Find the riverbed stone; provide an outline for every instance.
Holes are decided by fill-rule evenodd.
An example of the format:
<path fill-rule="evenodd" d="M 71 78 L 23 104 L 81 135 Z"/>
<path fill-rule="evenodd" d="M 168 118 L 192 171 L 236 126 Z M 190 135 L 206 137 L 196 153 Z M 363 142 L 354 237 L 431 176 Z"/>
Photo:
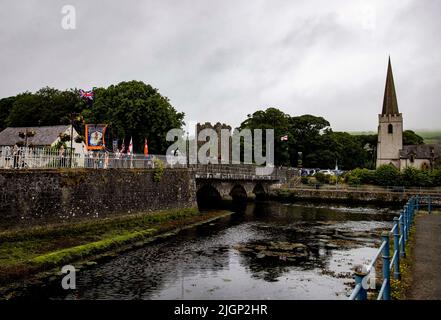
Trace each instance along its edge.
<path fill-rule="evenodd" d="M 269 242 L 268 245 L 256 244 L 237 245 L 233 247 L 240 252 L 245 253 L 254 253 L 256 257 L 260 259 L 265 258 L 277 258 L 283 260 L 291 260 L 295 259 L 308 257 L 310 252 L 309 248 L 305 245 L 301 243 L 294 243 L 286 242 L 280 241 L 282 242 Z"/>

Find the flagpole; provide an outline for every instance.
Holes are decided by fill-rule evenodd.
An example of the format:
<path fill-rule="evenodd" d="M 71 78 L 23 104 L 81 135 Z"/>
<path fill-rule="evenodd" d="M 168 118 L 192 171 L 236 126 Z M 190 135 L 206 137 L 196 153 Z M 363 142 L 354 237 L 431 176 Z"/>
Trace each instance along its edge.
<path fill-rule="evenodd" d="M 73 152 L 73 119 L 74 115 L 75 114 L 71 113 L 71 135 L 70 139 L 71 137 L 70 152 L 70 168 L 72 168 Z"/>

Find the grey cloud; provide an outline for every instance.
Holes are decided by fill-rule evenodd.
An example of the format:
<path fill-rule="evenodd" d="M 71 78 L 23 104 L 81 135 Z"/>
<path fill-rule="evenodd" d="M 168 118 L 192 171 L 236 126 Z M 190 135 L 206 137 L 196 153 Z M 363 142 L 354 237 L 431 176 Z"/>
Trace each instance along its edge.
<path fill-rule="evenodd" d="M 309 113 L 325 116 L 337 130 L 376 130 L 377 114 L 381 108 L 388 54 L 391 54 L 400 108 L 403 112 L 406 128 L 438 128 L 441 76 L 440 45 L 439 40 L 441 2 L 435 0 L 419 1 L 327 1 L 323 0 L 305 1 L 189 0 L 183 1 L 99 0 L 95 1 L 75 0 L 69 1 L 5 0 L 0 13 L 0 97 L 7 96 L 48 85 L 59 88 L 103 86 L 133 79 L 145 81 L 160 89 L 161 93 L 169 97 L 177 109 L 186 112 L 186 121 L 222 121 L 236 126 L 251 112 L 274 105 L 293 115 Z M 77 10 L 77 30 L 65 31 L 60 27 L 61 7 L 65 4 L 73 4 Z M 375 14 L 370 28 L 366 28 L 366 8 Z"/>

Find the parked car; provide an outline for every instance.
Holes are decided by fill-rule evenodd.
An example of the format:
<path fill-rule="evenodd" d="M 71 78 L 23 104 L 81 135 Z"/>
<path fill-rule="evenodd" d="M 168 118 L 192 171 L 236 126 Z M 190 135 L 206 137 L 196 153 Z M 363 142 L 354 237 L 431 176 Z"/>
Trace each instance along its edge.
<path fill-rule="evenodd" d="M 335 174 L 336 173 L 332 170 L 328 169 L 326 169 L 318 171 L 323 174 L 328 175 L 334 176 Z"/>

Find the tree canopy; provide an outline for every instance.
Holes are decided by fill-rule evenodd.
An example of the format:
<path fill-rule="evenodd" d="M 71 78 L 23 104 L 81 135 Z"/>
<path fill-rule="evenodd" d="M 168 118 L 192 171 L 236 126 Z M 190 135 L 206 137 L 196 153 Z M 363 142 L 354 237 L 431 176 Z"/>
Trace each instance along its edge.
<path fill-rule="evenodd" d="M 403 133 L 403 145 L 417 145 L 424 144 L 424 138 L 416 134 L 414 131 L 410 130 L 405 130 Z"/>
<path fill-rule="evenodd" d="M 307 167 L 333 168 L 337 161 L 340 168 L 350 169 L 360 166 L 366 165 L 369 161 L 369 154 L 364 148 L 363 140 L 358 137 L 342 132 L 333 132 L 328 121 L 324 118 L 311 115 L 291 116 L 282 112 L 276 108 L 269 108 L 265 110 L 259 110 L 251 115 L 240 125 L 240 129 L 261 129 L 274 128 L 275 132 L 275 163 L 278 165 L 286 165 L 297 166 L 298 160 L 302 160 L 302 166 Z M 281 141 L 281 137 L 288 134 L 288 141 Z M 298 157 L 301 152 L 301 159 Z"/>
<path fill-rule="evenodd" d="M 0 99 L 0 129 L 10 126 L 40 126 L 69 124 L 71 112 L 81 114 L 85 123 L 104 123 L 109 125 L 110 137 L 124 139 L 127 146 L 131 137 L 133 137 L 134 151 L 142 152 L 145 137 L 148 139 L 150 153 L 164 153 L 168 146 L 165 138 L 167 131 L 173 128 L 182 128 L 185 113 L 179 112 L 170 104 L 169 99 L 161 95 L 158 90 L 149 85 L 139 81 L 130 81 L 112 85 L 107 88 L 94 88 L 94 104 L 88 104 L 80 98 L 78 89 L 72 89 L 61 91 L 53 88 L 45 87 L 34 93 L 25 92 L 13 97 Z M 82 123 L 77 123 L 76 128 L 80 133 L 84 134 L 84 127 Z M 109 146 L 112 141 L 107 140 Z"/>
<path fill-rule="evenodd" d="M 8 126 L 36 126 L 69 124 L 71 112 L 81 114 L 84 122 L 93 124 L 104 123 L 109 125 L 107 144 L 110 148 L 111 138 L 123 139 L 127 146 L 132 136 L 135 152 L 142 152 L 144 138 L 148 139 L 150 152 L 164 154 L 169 144 L 165 138 L 169 129 L 183 127 L 184 113 L 177 111 L 171 104 L 168 98 L 161 95 L 158 90 L 147 84 L 140 81 L 129 81 L 103 88 L 94 88 L 94 101 L 91 105 L 80 98 L 78 89 L 58 90 L 47 86 L 34 93 L 25 92 L 12 97 L 0 99 L 0 131 Z M 303 167 L 318 168 L 334 168 L 337 161 L 340 168 L 348 170 L 358 167 L 375 168 L 377 135 L 353 135 L 343 132 L 334 132 L 327 120 L 322 117 L 311 115 L 292 116 L 274 107 L 260 110 L 248 115 L 238 129 L 274 129 L 275 145 L 275 164 L 295 166 L 302 160 Z M 424 143 L 424 139 L 410 129 L 403 132 L 403 145 Z M 84 123 L 76 123 L 76 129 L 84 135 Z M 287 141 L 280 139 L 285 135 L 289 136 Z"/>
<path fill-rule="evenodd" d="M 147 138 L 149 142 L 149 149 L 151 153 L 165 153 L 168 146 L 166 139 L 166 133 L 173 128 L 181 128 L 183 125 L 184 113 L 178 111 L 170 104 L 169 99 L 160 95 L 159 91 L 151 86 L 139 81 L 132 81 L 128 82 L 122 82 L 117 85 L 112 85 L 105 89 L 99 88 L 95 90 L 95 100 L 91 108 L 84 109 L 82 113 L 86 122 L 93 123 L 107 123 L 111 125 L 112 131 L 115 137 L 125 138 L 126 146 L 132 136 L 135 150 L 142 151 L 144 138 Z"/>

